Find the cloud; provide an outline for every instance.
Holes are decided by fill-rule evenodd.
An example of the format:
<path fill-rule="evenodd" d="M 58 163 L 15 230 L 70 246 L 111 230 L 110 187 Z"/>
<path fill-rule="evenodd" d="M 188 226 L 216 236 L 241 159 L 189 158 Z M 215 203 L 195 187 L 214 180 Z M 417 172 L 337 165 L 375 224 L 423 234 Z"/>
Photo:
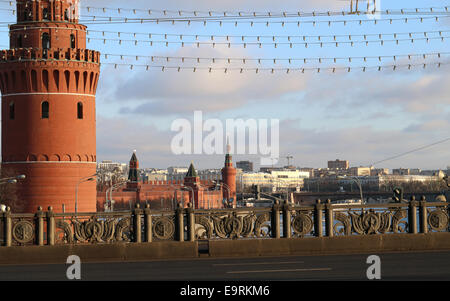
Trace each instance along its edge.
<path fill-rule="evenodd" d="M 349 160 L 352 166 L 368 166 L 373 163 L 441 140 L 445 138 L 445 133 L 433 131 L 434 127 L 445 126 L 444 124 L 425 124 L 416 128 L 412 127 L 405 131 L 401 129 L 377 130 L 370 126 L 358 126 L 342 129 L 311 130 L 300 127 L 297 120 L 288 120 L 280 122 L 280 160 L 278 164 L 282 165 L 286 163 L 284 157 L 288 155 L 294 156 L 294 165 L 304 167 L 326 167 L 328 160 L 342 159 Z M 148 167 L 165 168 L 169 166 L 181 166 L 188 165 L 192 160 L 197 168 L 220 168 L 223 164 L 223 155 L 173 155 L 169 144 L 176 133 L 166 129 L 158 129 L 152 126 L 141 126 L 139 119 L 116 119 L 100 117 L 97 124 L 98 148 L 98 160 L 115 160 L 121 162 L 128 162 L 133 149 L 137 149 L 140 162 L 142 167 Z M 415 167 L 425 169 L 445 168 L 446 164 L 450 164 L 449 142 L 402 157 L 376 165 L 376 167 L 394 168 L 401 167 Z M 260 155 L 234 155 L 234 161 L 245 160 L 252 160 L 258 168 Z"/>
<path fill-rule="evenodd" d="M 260 71 L 256 74 L 255 68 L 265 68 L 253 61 L 246 62 L 245 68 L 254 70 L 239 72 L 242 64 L 236 65 L 221 61 L 215 63 L 207 62 L 203 65 L 199 65 L 198 70 L 194 73 L 192 69 L 178 71 L 171 68 L 163 73 L 159 70 L 137 71 L 130 77 L 116 85 L 115 93 L 112 99 L 128 103 L 120 112 L 125 113 L 131 113 L 155 115 L 184 112 L 192 112 L 197 109 L 211 112 L 227 110 L 241 107 L 250 102 L 256 100 L 260 101 L 277 99 L 286 94 L 296 92 L 304 88 L 308 76 L 284 74 L 273 75 L 270 71 Z M 209 48 L 197 49 L 189 48 L 179 48 L 176 52 L 165 55 L 181 57 L 195 57 L 238 58 L 253 57 L 242 49 L 215 49 Z M 223 69 L 208 72 L 205 66 Z M 187 62 L 180 66 L 193 66 Z M 228 68 L 226 75 L 224 68 Z"/>

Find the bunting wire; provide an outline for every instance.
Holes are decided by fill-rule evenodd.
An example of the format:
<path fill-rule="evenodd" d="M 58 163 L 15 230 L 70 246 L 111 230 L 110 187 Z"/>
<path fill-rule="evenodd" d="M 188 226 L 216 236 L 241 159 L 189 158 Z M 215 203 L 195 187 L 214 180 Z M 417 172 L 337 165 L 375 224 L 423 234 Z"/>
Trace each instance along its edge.
<path fill-rule="evenodd" d="M 358 71 L 366 72 L 372 70 L 380 72 L 383 71 L 398 71 L 403 69 L 406 71 L 410 71 L 417 68 L 424 69 L 431 67 L 441 68 L 443 66 L 449 66 L 450 61 L 438 62 L 418 64 L 403 64 L 399 65 L 395 64 L 391 65 L 365 66 L 351 67 L 352 66 L 338 67 L 310 67 L 288 68 L 261 68 L 255 67 L 251 68 L 243 67 L 219 67 L 179 66 L 156 65 L 136 64 L 112 63 L 102 63 L 101 66 L 111 66 L 117 69 L 120 67 L 126 67 L 133 71 L 138 67 L 143 67 L 146 71 L 155 70 L 165 71 L 168 70 L 176 70 L 179 72 L 183 70 L 188 70 L 194 72 L 202 70 L 206 70 L 210 73 L 213 71 L 219 71 L 225 73 L 236 71 L 240 73 L 244 73 L 244 71 L 250 72 L 254 72 L 257 74 L 266 71 L 270 71 L 271 74 L 282 72 L 287 74 L 311 72 L 320 73 L 328 72 L 334 74 L 340 71 L 344 71 L 348 73 Z"/>
<path fill-rule="evenodd" d="M 119 38 L 124 35 L 136 37 L 139 36 L 144 36 L 150 39 L 154 37 L 160 37 L 167 41 L 170 38 L 175 38 L 181 40 L 188 38 L 193 38 L 197 40 L 202 38 L 206 38 L 212 40 L 222 39 L 228 41 L 231 39 L 238 39 L 245 41 L 252 39 L 258 42 L 262 39 L 270 39 L 274 41 L 282 39 L 289 41 L 293 39 L 300 39 L 304 41 L 309 40 L 315 40 L 320 41 L 324 39 L 333 39 L 334 42 L 342 38 L 350 41 L 356 38 L 362 38 L 366 42 L 368 37 L 375 37 L 381 40 L 385 37 L 392 37 L 395 39 L 400 36 L 408 36 L 411 38 L 416 35 L 420 35 L 426 37 L 437 34 L 441 37 L 443 33 L 448 33 L 450 30 L 429 31 L 413 32 L 380 33 L 364 34 L 353 34 L 321 35 L 220 35 L 192 34 L 170 33 L 154 33 L 132 32 L 102 31 L 100 30 L 87 30 L 86 32 L 89 37 L 92 33 L 96 34 L 100 34 L 104 37 L 107 34 L 115 35 Z M 23 30 L 21 27 L 14 30 Z"/>
<path fill-rule="evenodd" d="M 286 20 L 280 20 L 276 21 L 270 20 L 253 20 L 256 18 L 251 18 L 234 20 L 215 18 L 202 19 L 182 18 L 126 18 L 112 17 L 90 16 L 83 16 L 86 18 L 79 21 L 86 25 L 97 24 L 127 24 L 166 23 L 174 25 L 178 23 L 185 23 L 189 26 L 192 22 L 203 23 L 204 27 L 209 23 L 217 23 L 221 26 L 224 24 L 234 24 L 236 28 L 240 24 L 250 24 L 251 27 L 256 24 L 264 24 L 267 26 L 275 24 L 281 24 L 283 27 L 288 24 L 295 24 L 299 27 L 303 24 L 310 24 L 314 25 L 326 23 L 330 26 L 337 23 L 342 23 L 344 26 L 350 23 L 359 23 L 360 26 L 364 23 L 372 23 L 376 25 L 383 22 L 388 22 L 392 24 L 396 21 L 400 21 L 406 23 L 419 20 L 422 24 L 426 20 L 434 20 L 438 22 L 443 18 L 449 18 L 450 15 L 446 13 L 445 15 L 435 16 L 409 17 L 403 18 L 363 19 L 326 20 L 304 20 L 300 21 Z"/>
<path fill-rule="evenodd" d="M 222 61 L 229 64 L 236 62 L 245 64 L 248 62 L 256 62 L 257 64 L 261 64 L 265 62 L 271 62 L 274 64 L 281 62 L 287 62 L 290 64 L 297 62 L 302 62 L 305 64 L 309 62 L 314 62 L 323 63 L 329 61 L 336 63 L 339 61 L 345 61 L 350 63 L 357 60 L 361 60 L 365 62 L 369 60 L 376 60 L 380 61 L 388 59 L 392 59 L 394 61 L 404 58 L 408 59 L 410 61 L 415 58 L 429 59 L 433 58 L 437 58 L 439 59 L 446 55 L 450 55 L 450 52 L 438 52 L 434 53 L 408 54 L 402 54 L 378 56 L 338 57 L 315 57 L 293 58 L 239 58 L 201 57 L 179 56 L 149 56 L 143 55 L 121 54 L 116 54 L 106 53 L 101 55 L 107 60 L 117 56 L 121 60 L 128 58 L 132 58 L 137 61 L 141 59 L 150 59 L 152 62 L 162 60 L 167 62 L 174 61 L 184 63 L 187 61 L 196 61 L 197 63 L 204 62 L 209 62 L 213 64 Z"/>
<path fill-rule="evenodd" d="M 167 47 L 171 44 L 178 44 L 182 47 L 192 45 L 198 48 L 202 45 L 212 46 L 214 48 L 217 46 L 224 45 L 229 47 L 234 46 L 243 46 L 245 49 L 248 46 L 259 46 L 259 48 L 269 45 L 275 48 L 279 46 L 288 46 L 291 48 L 298 45 L 302 45 L 306 48 L 312 45 L 323 47 L 323 46 L 334 45 L 335 47 L 339 47 L 339 45 L 350 45 L 352 48 L 356 44 L 365 44 L 365 46 L 369 46 L 369 44 L 379 44 L 383 47 L 385 43 L 394 42 L 396 46 L 401 42 L 407 42 L 414 43 L 418 41 L 425 41 L 428 43 L 435 40 L 439 40 L 443 42 L 450 37 L 450 36 L 441 36 L 439 37 L 427 37 L 417 38 L 372 40 L 358 41 L 339 41 L 333 42 L 329 41 L 311 42 L 237 42 L 204 41 L 181 41 L 153 40 L 123 39 L 101 38 L 87 38 L 87 42 L 91 43 L 92 40 L 97 41 L 103 41 L 104 45 L 108 41 L 114 41 L 121 45 L 125 42 L 133 43 L 135 47 L 144 45 L 153 46 L 160 44 Z"/>
<path fill-rule="evenodd" d="M 137 8 L 109 7 L 105 6 L 101 7 L 95 6 L 82 6 L 82 8 L 88 12 L 97 11 L 104 13 L 112 12 L 120 15 L 126 13 L 130 13 L 134 15 L 141 13 L 149 16 L 154 15 L 186 17 L 200 17 L 243 18 L 250 18 L 262 17 L 266 18 L 313 17 L 327 17 L 334 16 L 357 15 L 377 14 L 378 15 L 404 15 L 427 14 L 443 14 L 448 13 L 448 6 L 413 8 L 408 8 L 379 10 L 353 11 L 317 11 L 307 12 L 299 10 L 295 11 L 287 11 L 283 10 L 274 12 L 268 11 L 247 11 L 243 10 L 229 11 L 220 11 L 210 10 L 206 11 L 200 10 L 173 10 L 167 9 Z M 0 0 L 0 3 L 6 3 L 12 7 L 14 2 L 19 3 L 27 3 L 23 1 L 18 1 Z"/>

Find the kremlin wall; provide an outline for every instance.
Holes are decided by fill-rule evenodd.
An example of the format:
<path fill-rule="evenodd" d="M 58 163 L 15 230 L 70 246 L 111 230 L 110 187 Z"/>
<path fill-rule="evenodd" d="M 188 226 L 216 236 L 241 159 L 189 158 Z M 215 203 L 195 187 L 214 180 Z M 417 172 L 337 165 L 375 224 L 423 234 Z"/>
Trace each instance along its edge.
<path fill-rule="evenodd" d="M 129 165 L 129 169 L 128 180 L 121 186 L 119 186 L 111 192 L 111 187 L 107 187 L 97 192 L 97 211 L 115 211 L 132 209 L 136 203 L 143 204 L 150 204 L 150 207 L 156 209 L 165 209 L 174 210 L 177 203 L 181 203 L 186 209 L 191 202 L 195 209 L 214 209 L 236 207 L 236 169 L 233 167 L 231 155 L 226 154 L 225 166 L 222 170 L 222 175 L 223 183 L 218 183 L 208 180 L 201 180 L 192 162 L 188 171 L 183 180 L 163 181 L 145 181 L 139 178 L 139 162 L 135 153 L 133 153 Z M 110 202 L 111 198 L 115 201 Z"/>

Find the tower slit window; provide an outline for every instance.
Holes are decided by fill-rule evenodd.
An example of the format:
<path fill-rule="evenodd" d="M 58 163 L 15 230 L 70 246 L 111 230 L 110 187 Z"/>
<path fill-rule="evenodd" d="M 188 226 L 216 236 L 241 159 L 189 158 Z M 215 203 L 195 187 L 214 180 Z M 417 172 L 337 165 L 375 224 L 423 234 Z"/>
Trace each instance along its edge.
<path fill-rule="evenodd" d="M 15 118 L 15 103 L 13 102 L 12 101 L 9 105 L 9 116 L 10 120 L 14 120 Z"/>
<path fill-rule="evenodd" d="M 16 48 L 22 48 L 23 46 L 23 41 L 22 43 L 23 39 L 22 41 L 22 35 L 19 34 L 17 38 L 17 43 L 16 47 L 17 46 Z"/>
<path fill-rule="evenodd" d="M 41 106 L 42 106 L 41 114 L 41 118 L 44 119 L 48 119 L 49 117 L 49 103 L 48 101 L 44 101 Z"/>
<path fill-rule="evenodd" d="M 77 107 L 77 118 L 79 119 L 83 119 L 83 104 L 82 102 L 78 102 Z"/>
<path fill-rule="evenodd" d="M 52 48 L 51 47 L 50 35 L 47 33 L 43 33 L 42 36 L 42 40 L 43 58 L 45 58 L 45 60 L 48 56 L 48 49 Z"/>
<path fill-rule="evenodd" d="M 43 8 L 43 20 L 48 21 L 49 19 L 49 12 L 48 8 Z"/>
<path fill-rule="evenodd" d="M 73 49 L 76 48 L 75 41 L 75 35 L 73 34 L 71 34 L 70 37 L 71 48 Z"/>

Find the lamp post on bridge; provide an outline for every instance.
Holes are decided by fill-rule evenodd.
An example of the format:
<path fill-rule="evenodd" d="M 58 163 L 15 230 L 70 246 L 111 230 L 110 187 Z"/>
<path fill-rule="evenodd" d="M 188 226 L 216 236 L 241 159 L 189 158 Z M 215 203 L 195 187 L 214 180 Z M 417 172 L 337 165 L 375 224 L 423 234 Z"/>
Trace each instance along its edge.
<path fill-rule="evenodd" d="M 77 214 L 78 208 L 78 189 L 80 184 L 84 182 L 87 182 L 94 181 L 97 174 L 94 174 L 94 175 L 82 178 L 79 180 L 76 186 L 75 193 L 75 214 Z"/>
<path fill-rule="evenodd" d="M 215 180 L 215 181 L 212 182 L 216 184 L 215 185 L 219 187 L 222 186 L 226 188 L 227 190 L 227 206 L 230 206 L 228 205 L 230 198 L 230 187 L 226 184 L 222 182 L 219 182 Z"/>
<path fill-rule="evenodd" d="M 128 181 L 124 181 L 124 182 L 117 183 L 113 185 L 106 190 L 106 204 L 109 201 L 111 213 L 113 210 L 114 200 L 112 198 L 112 193 L 115 187 L 116 188 L 117 188 L 127 183 L 128 183 Z M 108 198 L 108 190 L 110 195 L 109 194 L 109 199 Z"/>

